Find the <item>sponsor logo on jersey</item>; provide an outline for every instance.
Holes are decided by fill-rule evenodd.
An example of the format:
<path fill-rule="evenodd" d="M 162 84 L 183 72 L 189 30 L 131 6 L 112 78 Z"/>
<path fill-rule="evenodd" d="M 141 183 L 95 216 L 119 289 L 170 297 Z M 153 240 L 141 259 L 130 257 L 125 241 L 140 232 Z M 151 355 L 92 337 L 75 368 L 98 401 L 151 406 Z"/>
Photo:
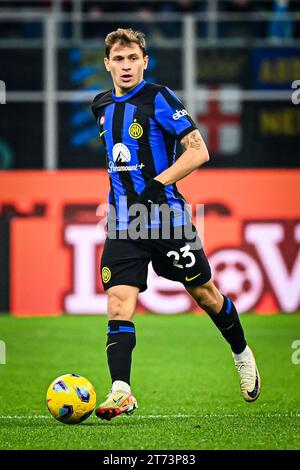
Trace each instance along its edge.
<path fill-rule="evenodd" d="M 108 173 L 118 172 L 129 171 L 129 172 L 134 171 L 140 170 L 146 166 L 143 163 L 131 165 L 115 165 L 114 162 L 110 161 L 108 164 Z"/>
<path fill-rule="evenodd" d="M 130 171 L 134 171 L 141 170 L 145 166 L 144 163 L 130 165 L 126 164 L 131 161 L 131 154 L 129 149 L 124 143 L 118 143 L 114 145 L 112 152 L 113 161 L 109 161 L 108 166 L 108 172 L 110 173 L 117 172 Z M 123 165 L 120 163 L 126 163 Z"/>
<path fill-rule="evenodd" d="M 176 110 L 176 112 L 172 115 L 174 116 L 172 116 L 174 120 L 176 120 L 180 119 L 180 118 L 185 116 L 188 115 L 188 112 L 184 109 L 180 110 Z"/>
<path fill-rule="evenodd" d="M 130 125 L 129 130 L 129 135 L 134 139 L 139 139 L 143 134 L 143 130 L 142 126 L 138 123 L 137 124 L 136 119 L 134 119 L 134 122 Z"/>
<path fill-rule="evenodd" d="M 112 150 L 113 161 L 116 163 L 120 162 L 123 163 L 130 162 L 131 158 L 131 154 L 130 151 L 127 146 L 122 143 L 118 143 L 116 144 L 115 144 Z"/>

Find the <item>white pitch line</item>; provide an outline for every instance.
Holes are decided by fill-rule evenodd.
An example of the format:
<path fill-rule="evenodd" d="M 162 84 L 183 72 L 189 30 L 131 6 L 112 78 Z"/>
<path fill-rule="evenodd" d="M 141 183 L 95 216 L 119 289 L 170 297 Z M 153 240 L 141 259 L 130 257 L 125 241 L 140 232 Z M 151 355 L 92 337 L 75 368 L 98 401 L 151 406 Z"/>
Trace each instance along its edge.
<path fill-rule="evenodd" d="M 250 415 L 252 414 L 230 414 L 212 413 L 210 414 L 194 415 L 190 414 L 162 415 L 136 415 L 130 418 L 137 419 L 165 419 L 169 418 L 173 419 L 180 418 L 196 418 L 200 419 L 215 418 L 239 418 L 243 417 L 250 418 L 286 418 L 284 417 L 293 418 L 300 418 L 300 413 L 265 413 Z M 1 415 L 0 419 L 53 419 L 50 415 L 7 415 L 5 416 Z"/>

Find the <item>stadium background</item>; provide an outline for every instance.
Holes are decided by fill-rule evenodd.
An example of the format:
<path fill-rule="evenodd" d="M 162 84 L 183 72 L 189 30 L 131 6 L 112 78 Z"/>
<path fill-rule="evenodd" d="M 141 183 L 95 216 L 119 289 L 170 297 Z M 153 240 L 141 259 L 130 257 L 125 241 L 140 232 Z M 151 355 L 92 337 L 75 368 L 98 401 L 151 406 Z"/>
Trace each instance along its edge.
<path fill-rule="evenodd" d="M 105 313 L 105 302 L 97 266 L 103 243 L 103 232 L 93 230 L 99 221 L 96 215 L 97 206 L 106 201 L 107 179 L 100 168 L 104 166 L 103 150 L 90 109 L 91 98 L 99 91 L 110 87 L 110 77 L 103 69 L 103 39 L 106 33 L 122 24 L 139 28 L 148 34 L 150 66 L 145 79 L 168 85 L 178 93 L 197 122 L 210 152 L 211 161 L 179 185 L 190 204 L 205 204 L 204 230 L 206 250 L 213 264 L 215 279 L 224 292 L 234 297 L 241 312 L 254 310 L 260 313 L 289 312 L 300 309 L 300 260 L 297 255 L 300 238 L 299 225 L 300 178 L 299 165 L 300 143 L 300 106 L 292 103 L 292 83 L 300 77 L 300 33 L 299 2 L 288 2 L 287 11 L 276 9 L 276 2 L 205 2 L 187 1 L 173 2 L 99 2 L 95 1 L 43 2 L 1 2 L 0 79 L 6 84 L 6 104 L 1 106 L 0 148 L 1 292 L 0 310 L 17 315 L 59 314 L 64 311 L 71 313 Z M 150 270 L 149 291 L 141 297 L 139 309 L 169 313 L 169 295 L 174 301 L 174 312 L 190 311 L 194 307 L 180 285 L 157 278 Z"/>
<path fill-rule="evenodd" d="M 299 338 L 300 282 L 300 91 L 300 10 L 298 1 L 143 1 L 4 1 L 0 0 L 0 314 L 1 326 L 0 337 L 7 345 L 7 364 L 0 367 L 4 378 L 23 390 L 20 381 L 34 366 L 40 385 L 44 387 L 57 375 L 76 369 L 77 341 L 88 350 L 87 357 L 95 359 L 99 346 L 95 331 L 102 331 L 103 351 L 105 338 L 105 318 L 89 318 L 86 314 L 106 314 L 106 300 L 100 283 L 98 267 L 104 233 L 96 211 L 99 205 L 106 202 L 108 182 L 104 169 L 104 156 L 90 107 L 91 100 L 98 92 L 111 86 L 110 78 L 103 69 L 103 41 L 106 33 L 120 26 L 138 28 L 147 33 L 150 58 L 146 79 L 164 84 L 175 90 L 197 122 L 211 154 L 210 162 L 181 182 L 179 186 L 197 216 L 197 205 L 204 205 L 205 216 L 203 229 L 205 248 L 213 268 L 214 279 L 223 292 L 234 299 L 241 313 L 252 312 L 244 317 L 252 338 L 257 340 L 258 354 L 265 359 L 265 377 L 274 392 L 274 376 L 289 389 L 290 405 L 281 396 L 276 409 L 274 397 L 266 393 L 263 412 L 292 414 L 300 407 L 296 394 L 299 371 L 290 361 L 291 343 Z M 180 371 L 180 338 L 171 327 L 149 314 L 200 313 L 180 286 L 158 277 L 149 269 L 149 290 L 139 297 L 138 310 L 148 315 L 136 317 L 141 330 L 160 324 L 178 344 L 176 363 Z M 280 434 L 284 424 L 273 419 L 274 439 L 270 433 L 268 417 L 258 414 L 247 442 L 240 444 L 227 429 L 228 441 L 219 442 L 214 431 L 219 416 L 212 417 L 211 440 L 199 448 L 235 447 L 248 448 L 297 448 L 296 429 L 290 424 L 290 440 Z M 26 441 L 13 433 L 0 448 L 61 448 L 46 434 L 48 441 Z M 100 387 L 108 386 L 108 375 L 100 378 L 84 356 L 81 360 L 81 371 Z M 185 325 L 192 339 L 196 332 L 192 317 L 178 315 L 170 321 L 180 329 Z M 149 448 L 180 448 L 180 429 L 172 444 L 162 439 L 155 444 L 148 435 Z M 231 413 L 232 407 L 243 416 L 244 410 L 229 401 L 229 408 L 222 408 L 216 394 L 217 411 L 203 402 L 206 412 Z M 31 413 L 46 413 L 37 386 L 36 405 L 28 404 Z M 19 405 L 8 413 L 29 413 L 22 396 Z M 255 423 L 268 435 L 269 441 L 255 437 Z M 158 361 L 164 353 L 158 348 L 147 352 Z M 220 373 L 220 388 L 230 375 L 229 369 Z M 102 446 L 118 445 L 109 433 Z M 186 440 L 183 448 L 198 448 L 196 440 Z M 10 402 L 9 391 L 2 390 L 2 403 Z M 205 346 L 215 355 L 217 345 L 212 341 Z M 201 371 L 213 383 L 212 368 Z M 18 353 L 24 358 L 22 373 L 18 368 Z M 73 436 L 75 445 L 82 449 L 85 444 Z M 166 379 L 162 374 L 157 390 L 164 386 Z M 277 344 L 278 351 L 271 350 L 272 342 Z M 199 354 L 195 349 L 190 351 L 192 358 Z M 166 404 L 157 413 L 166 414 Z M 282 381 L 283 369 L 290 374 Z M 92 324 L 90 343 L 86 340 Z M 191 371 L 187 378 L 197 380 Z M 122 441 L 122 448 L 132 445 Z M 72 348 L 68 332 L 75 343 Z M 137 377 L 143 368 L 137 366 Z M 101 367 L 106 367 L 103 355 Z M 273 364 L 278 366 L 277 377 Z"/>

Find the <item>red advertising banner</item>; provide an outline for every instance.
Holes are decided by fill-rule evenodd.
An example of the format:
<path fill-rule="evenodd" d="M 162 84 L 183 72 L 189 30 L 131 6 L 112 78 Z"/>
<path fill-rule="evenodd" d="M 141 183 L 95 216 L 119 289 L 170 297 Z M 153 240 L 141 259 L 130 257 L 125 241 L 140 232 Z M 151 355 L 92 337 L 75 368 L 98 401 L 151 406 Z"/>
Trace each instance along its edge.
<path fill-rule="evenodd" d="M 104 170 L 64 170 L 55 172 L 30 171 L 26 172 L 0 172 L 0 203 L 3 214 L 9 208 L 11 215 L 10 246 L 10 297 L 11 313 L 18 316 L 31 315 L 58 315 L 64 312 L 75 314 L 106 314 L 106 296 L 102 288 L 98 267 L 105 236 L 103 223 L 99 222 L 99 215 L 106 200 L 109 187 L 108 179 Z M 272 314 L 278 311 L 290 312 L 300 310 L 300 170 L 198 170 L 177 185 L 189 203 L 194 217 L 199 216 L 200 205 L 204 204 L 204 225 L 201 229 L 205 250 L 211 263 L 214 280 L 222 292 L 232 298 L 241 312 L 254 311 L 258 313 Z M 178 313 L 197 309 L 183 287 L 179 284 L 157 276 L 149 265 L 148 290 L 139 296 L 138 310 L 167 314 Z"/>

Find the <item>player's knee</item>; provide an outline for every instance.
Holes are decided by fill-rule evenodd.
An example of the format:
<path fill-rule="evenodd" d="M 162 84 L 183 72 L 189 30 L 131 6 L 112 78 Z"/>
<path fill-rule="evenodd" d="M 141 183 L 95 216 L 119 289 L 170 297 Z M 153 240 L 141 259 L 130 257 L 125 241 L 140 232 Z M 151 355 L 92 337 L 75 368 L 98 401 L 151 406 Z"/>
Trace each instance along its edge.
<path fill-rule="evenodd" d="M 117 293 L 111 293 L 108 297 L 108 316 L 109 320 L 126 320 L 130 321 L 132 317 L 133 312 L 131 310 L 128 305 L 128 302 L 122 296 Z"/>
<path fill-rule="evenodd" d="M 123 309 L 123 303 L 121 299 L 118 295 L 114 293 L 115 294 L 110 294 L 108 297 L 108 315 L 111 320 L 119 319 L 122 317 Z"/>

